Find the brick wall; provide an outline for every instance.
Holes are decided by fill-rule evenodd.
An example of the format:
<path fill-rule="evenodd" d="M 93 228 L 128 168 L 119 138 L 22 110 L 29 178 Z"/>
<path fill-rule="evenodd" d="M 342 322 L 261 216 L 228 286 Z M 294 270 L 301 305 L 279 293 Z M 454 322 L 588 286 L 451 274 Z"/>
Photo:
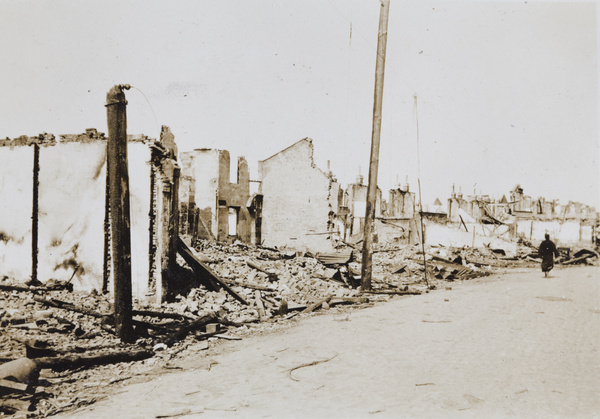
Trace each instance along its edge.
<path fill-rule="evenodd" d="M 259 173 L 261 181 L 261 192 L 263 196 L 262 221 L 262 236 L 265 246 L 286 246 L 298 249 L 310 249 L 314 251 L 331 251 L 332 247 L 329 233 L 333 227 L 330 217 L 337 212 L 337 204 L 339 193 L 339 187 L 332 177 L 315 166 L 313 159 L 313 145 L 311 139 L 306 138 L 269 158 L 259 162 Z"/>
<path fill-rule="evenodd" d="M 249 189 L 249 173 L 247 161 L 242 157 L 237 160 L 237 179 L 230 179 L 230 156 L 228 151 L 212 149 L 199 149 L 188 152 L 182 153 L 182 177 L 184 181 L 179 197 L 185 197 L 188 201 L 181 201 L 184 205 L 181 209 L 190 213 L 197 209 L 199 216 L 199 222 L 197 228 L 197 237 L 205 239 L 215 239 L 219 241 L 228 241 L 236 238 L 247 243 L 252 243 L 252 224 L 254 220 L 248 211 L 247 204 L 250 196 Z M 235 236 L 230 235 L 229 215 L 230 209 L 237 214 L 237 226 L 232 226 L 231 230 L 236 232 Z M 182 233 L 194 235 L 190 230 Z M 187 219 L 191 218 L 188 214 Z"/>

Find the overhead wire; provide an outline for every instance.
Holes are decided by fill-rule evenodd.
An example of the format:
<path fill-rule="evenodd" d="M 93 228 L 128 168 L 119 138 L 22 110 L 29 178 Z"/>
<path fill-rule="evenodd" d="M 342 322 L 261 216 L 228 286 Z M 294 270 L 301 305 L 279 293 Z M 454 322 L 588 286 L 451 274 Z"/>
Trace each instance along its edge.
<path fill-rule="evenodd" d="M 403 78 L 398 76 L 399 72 L 388 61 L 385 66 L 392 70 L 391 77 L 398 80 L 412 92 L 418 93 L 422 104 L 426 104 L 437 111 L 437 117 L 450 124 L 462 134 L 462 135 L 483 148 L 486 147 L 465 128 L 459 125 L 450 118 L 443 115 L 443 113 L 438 107 L 434 100 L 423 94 Z M 376 48 L 373 44 L 373 39 L 369 39 L 358 29 L 354 26 L 352 26 L 352 33 L 358 35 L 368 47 L 378 53 Z M 331 0 L 328 0 L 328 2 L 341 18 L 352 25 L 352 21 L 333 4 Z"/>
<path fill-rule="evenodd" d="M 154 119 L 155 125 L 157 130 L 157 134 L 159 137 L 161 131 L 153 108 L 152 105 L 147 97 L 142 90 L 134 86 L 131 86 L 131 88 L 136 90 L 139 91 L 146 101 L 149 107 Z"/>

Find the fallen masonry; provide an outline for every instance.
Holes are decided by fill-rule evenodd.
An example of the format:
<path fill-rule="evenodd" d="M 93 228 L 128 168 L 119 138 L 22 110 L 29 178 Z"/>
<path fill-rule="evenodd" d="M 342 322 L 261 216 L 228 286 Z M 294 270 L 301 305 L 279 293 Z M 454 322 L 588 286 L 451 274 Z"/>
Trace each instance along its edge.
<path fill-rule="evenodd" d="M 489 248 L 453 248 L 442 246 L 427 246 L 423 255 L 420 246 L 381 244 L 375 250 L 373 260 L 373 289 L 367 292 L 355 286 L 360 283 L 360 252 L 348 246 L 336 253 L 293 252 L 238 243 L 226 244 L 199 239 L 192 248 L 180 240 L 177 261 L 180 270 L 165 304 L 134 302 L 134 329 L 137 339 L 135 344 L 122 344 L 115 334 L 110 293 L 73 291 L 66 281 L 56 281 L 40 286 L 27 286 L 4 279 L 0 284 L 0 320 L 3 330 L 0 343 L 0 414 L 45 417 L 93 403 L 120 383 L 140 381 L 176 367 L 176 358 L 205 351 L 222 339 L 239 340 L 248 334 L 283 327 L 299 318 L 330 310 L 348 310 L 343 306 L 366 307 L 380 301 L 427 292 L 434 288 L 450 289 L 449 282 L 467 280 L 514 267 L 538 267 L 537 250 L 523 241 L 515 257 L 506 257 Z M 568 250 L 558 260 L 566 267 L 582 263 L 597 264 L 599 257 L 596 251 L 588 249 Z M 430 288 L 424 281 L 424 256 L 426 260 Z"/>

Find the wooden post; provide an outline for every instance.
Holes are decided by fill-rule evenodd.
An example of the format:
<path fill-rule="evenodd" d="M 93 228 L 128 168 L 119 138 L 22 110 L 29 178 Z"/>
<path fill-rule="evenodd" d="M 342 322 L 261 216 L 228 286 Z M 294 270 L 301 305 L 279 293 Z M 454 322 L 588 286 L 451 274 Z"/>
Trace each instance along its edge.
<path fill-rule="evenodd" d="M 382 105 L 384 78 L 386 46 L 387 40 L 387 32 L 389 8 L 389 0 L 381 0 L 380 20 L 379 24 L 377 54 L 375 83 L 372 136 L 369 171 L 366 208 L 363 243 L 362 258 L 361 281 L 361 290 L 371 290 L 372 264 L 372 249 L 377 193 L 377 180 L 379 156 L 379 149 L 382 114 Z"/>
<path fill-rule="evenodd" d="M 169 262 L 169 270 L 173 271 L 177 265 L 176 259 L 177 253 L 177 239 L 179 236 L 179 190 L 180 173 L 181 171 L 179 167 L 175 166 L 173 170 L 173 175 L 171 193 L 171 209 L 169 223 L 169 256 L 168 254 Z"/>
<path fill-rule="evenodd" d="M 423 256 L 424 273 L 424 277 L 427 287 L 429 288 L 428 278 L 427 273 L 427 266 L 425 248 L 425 236 L 423 219 L 422 198 L 421 189 L 420 176 L 418 180 L 419 194 L 419 213 L 421 232 L 421 241 Z"/>
<path fill-rule="evenodd" d="M 39 160 L 40 150 L 38 142 L 33 144 L 34 149 L 33 168 L 33 189 L 32 212 L 32 272 L 30 284 L 35 285 L 39 284 L 38 277 L 38 235 L 39 213 L 39 173 L 40 169 Z"/>
<path fill-rule="evenodd" d="M 115 85 L 107 94 L 107 111 L 108 133 L 107 158 L 107 174 L 109 181 L 109 191 L 113 271 L 114 285 L 114 308 L 115 328 L 118 336 L 122 342 L 130 342 L 134 340 L 132 324 L 132 294 L 131 271 L 130 204 L 127 153 L 126 99 L 122 89 L 129 89 L 130 85 Z"/>
<path fill-rule="evenodd" d="M 110 194 L 108 171 L 106 176 L 105 195 L 105 208 L 104 231 L 104 255 L 103 274 L 102 293 L 105 294 L 108 292 L 108 285 L 110 280 L 111 258 L 111 251 L 110 247 L 111 243 L 110 210 L 110 202 L 109 198 Z"/>

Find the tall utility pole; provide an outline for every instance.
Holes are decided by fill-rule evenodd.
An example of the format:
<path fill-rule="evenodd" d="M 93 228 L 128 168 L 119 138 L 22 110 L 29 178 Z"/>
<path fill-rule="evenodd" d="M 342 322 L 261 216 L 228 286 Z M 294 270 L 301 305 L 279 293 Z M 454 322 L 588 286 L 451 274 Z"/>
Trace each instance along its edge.
<path fill-rule="evenodd" d="M 127 152 L 127 136 L 126 107 L 127 103 L 123 89 L 129 89 L 130 85 L 115 85 L 107 94 L 107 111 L 108 133 L 107 160 L 107 172 L 109 187 L 109 200 L 111 229 L 113 277 L 114 281 L 114 316 L 116 333 L 122 342 L 130 342 L 134 340 L 132 324 L 132 294 L 131 271 L 130 204 Z"/>
<path fill-rule="evenodd" d="M 380 18 L 378 36 L 374 99 L 372 136 L 369 171 L 366 208 L 362 256 L 361 285 L 362 290 L 371 290 L 372 263 L 372 250 L 377 191 L 377 182 L 381 125 L 382 115 L 382 105 L 384 78 L 386 46 L 389 8 L 389 0 L 381 0 Z"/>

